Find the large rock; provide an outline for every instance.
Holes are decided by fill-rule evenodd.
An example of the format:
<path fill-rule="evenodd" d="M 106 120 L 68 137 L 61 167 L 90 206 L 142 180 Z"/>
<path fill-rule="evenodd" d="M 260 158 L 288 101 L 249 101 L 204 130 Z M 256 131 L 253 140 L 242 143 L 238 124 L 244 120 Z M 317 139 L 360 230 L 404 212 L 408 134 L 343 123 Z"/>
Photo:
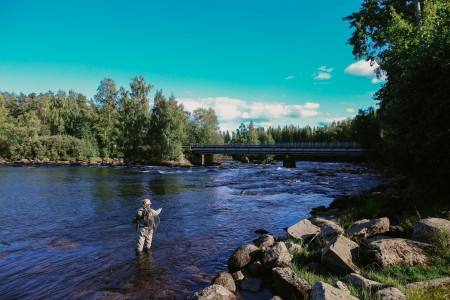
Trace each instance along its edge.
<path fill-rule="evenodd" d="M 231 292 L 227 289 L 221 285 L 215 284 L 213 284 L 193 294 L 187 299 L 192 300 L 236 300 L 236 296 Z"/>
<path fill-rule="evenodd" d="M 301 239 L 307 241 L 308 241 L 315 236 L 320 232 L 320 228 L 311 223 L 309 220 L 305 219 L 291 226 L 287 229 L 287 233 L 289 238 Z"/>
<path fill-rule="evenodd" d="M 292 260 L 293 256 L 289 253 L 287 248 L 284 242 L 278 242 L 266 252 L 263 255 L 261 260 L 264 269 L 271 269 L 275 267 L 290 267 L 292 264 Z"/>
<path fill-rule="evenodd" d="M 344 233 L 344 229 L 340 226 L 331 222 L 330 223 L 332 224 L 327 224 L 322 227 L 321 228 L 317 238 L 322 241 L 328 241 L 339 235 L 343 234 Z"/>
<path fill-rule="evenodd" d="M 437 218 L 427 218 L 419 221 L 414 225 L 413 232 L 411 239 L 420 242 L 427 243 L 439 246 L 443 243 L 450 244 L 450 221 L 448 220 Z"/>
<path fill-rule="evenodd" d="M 381 239 L 368 243 L 367 246 L 371 251 L 375 263 L 382 267 L 386 267 L 394 265 L 407 265 L 411 266 L 416 265 L 425 265 L 429 262 L 428 254 L 436 249 L 431 245 L 410 240 L 398 238 L 393 238 L 391 239 Z"/>
<path fill-rule="evenodd" d="M 289 268 L 272 268 L 272 273 L 274 281 L 274 289 L 276 294 L 281 296 L 284 299 L 308 299 L 309 292 L 311 291 L 311 287 L 309 283 L 305 280 L 300 278 Z"/>
<path fill-rule="evenodd" d="M 390 288 L 385 288 L 381 290 L 377 291 L 375 295 L 379 298 L 376 299 L 385 300 L 407 300 L 407 297 L 398 289 L 394 287 L 388 287 Z"/>
<path fill-rule="evenodd" d="M 228 267 L 231 272 L 237 271 L 238 270 L 244 267 L 252 261 L 257 259 L 259 256 L 261 252 L 259 248 L 254 245 L 250 244 L 249 245 L 245 245 L 237 248 L 228 259 Z"/>
<path fill-rule="evenodd" d="M 329 284 L 322 282 L 318 281 L 313 287 L 311 291 L 310 298 L 310 300 L 358 300 L 358 298 L 351 296 L 347 291 L 337 288 L 334 287 Z"/>
<path fill-rule="evenodd" d="M 311 223 L 321 228 L 326 225 L 328 225 L 332 226 L 337 225 L 339 226 L 338 223 L 328 219 L 320 217 L 313 217 L 308 219 Z"/>
<path fill-rule="evenodd" d="M 356 287 L 363 290 L 369 290 L 373 287 L 379 286 L 382 284 L 381 283 L 367 279 L 358 274 L 354 273 L 350 273 L 341 279 L 346 283 L 351 284 Z"/>
<path fill-rule="evenodd" d="M 354 242 L 350 240 L 342 235 L 339 235 L 330 241 L 329 245 L 323 250 L 322 254 L 321 263 L 329 270 L 336 274 L 345 275 L 349 273 L 355 273 L 359 270 L 356 264 L 358 261 L 358 252 L 359 246 Z"/>
<path fill-rule="evenodd" d="M 357 241 L 378 235 L 380 235 L 384 233 L 389 232 L 389 218 L 378 218 L 380 219 L 366 220 L 361 220 L 357 222 L 351 227 L 346 231 L 346 235 L 353 240 Z"/>
<path fill-rule="evenodd" d="M 213 280 L 212 284 L 218 284 L 223 286 L 227 289 L 233 293 L 237 292 L 236 291 L 236 285 L 234 281 L 233 277 L 230 273 L 226 272 L 222 272 Z"/>
<path fill-rule="evenodd" d="M 442 278 L 441 278 L 429 280 L 418 282 L 411 283 L 406 285 L 405 287 L 408 289 L 420 289 L 433 287 L 437 287 L 446 286 L 446 285 L 450 286 L 450 277 L 444 277 Z"/>
<path fill-rule="evenodd" d="M 273 246 L 275 243 L 275 239 L 272 235 L 266 234 L 265 234 L 260 237 L 254 240 L 253 241 L 254 244 L 261 249 L 266 249 Z"/>

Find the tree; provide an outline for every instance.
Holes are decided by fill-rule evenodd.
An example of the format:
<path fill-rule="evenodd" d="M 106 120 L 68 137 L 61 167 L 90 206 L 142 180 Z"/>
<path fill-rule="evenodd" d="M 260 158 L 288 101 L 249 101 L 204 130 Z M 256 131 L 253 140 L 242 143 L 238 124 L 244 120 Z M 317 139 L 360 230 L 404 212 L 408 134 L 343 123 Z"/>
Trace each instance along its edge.
<path fill-rule="evenodd" d="M 362 58 L 379 64 L 380 68 L 387 76 L 387 80 L 376 94 L 375 99 L 380 101 L 379 115 L 383 133 L 383 143 L 385 154 L 393 166 L 424 183 L 435 186 L 445 187 L 450 174 L 450 136 L 448 118 L 450 114 L 450 42 L 450 3 L 446 0 L 421 1 L 379 0 L 364 0 L 360 11 L 346 17 L 354 31 L 349 40 L 356 58 Z"/>
<path fill-rule="evenodd" d="M 214 144 L 223 143 L 223 139 L 220 134 L 219 129 L 219 124 L 217 116 L 215 112 L 212 108 L 207 109 L 203 108 L 199 108 L 194 110 L 192 114 L 193 119 L 190 122 L 189 130 L 190 140 L 193 143 L 197 143 Z"/>
<path fill-rule="evenodd" d="M 186 138 L 186 129 L 188 121 L 184 112 L 184 107 L 176 101 L 172 95 L 167 101 L 161 90 L 157 90 L 154 99 L 154 104 L 150 121 L 150 131 L 149 135 L 153 158 L 162 161 L 174 160 L 179 161 L 182 155 L 182 143 Z"/>
<path fill-rule="evenodd" d="M 145 155 L 145 141 L 147 136 L 150 123 L 150 102 L 148 95 L 153 87 L 151 84 L 147 84 L 143 76 L 135 77 L 130 85 L 131 93 L 120 87 L 119 98 L 119 109 L 122 129 L 121 142 L 122 147 L 125 153 L 126 157 L 139 157 Z"/>
<path fill-rule="evenodd" d="M 94 97 L 97 105 L 97 118 L 95 122 L 95 130 L 96 128 L 100 148 L 102 156 L 107 157 L 114 154 L 114 149 L 116 148 L 120 133 L 120 127 L 118 109 L 118 92 L 114 80 L 106 77 L 100 84 Z"/>

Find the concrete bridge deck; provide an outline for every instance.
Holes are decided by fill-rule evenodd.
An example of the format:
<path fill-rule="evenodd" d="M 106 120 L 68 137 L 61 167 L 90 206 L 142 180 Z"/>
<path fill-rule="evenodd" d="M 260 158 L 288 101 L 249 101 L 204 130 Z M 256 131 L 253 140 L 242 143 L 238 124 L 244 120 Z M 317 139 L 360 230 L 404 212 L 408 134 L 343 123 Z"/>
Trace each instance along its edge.
<path fill-rule="evenodd" d="M 360 144 L 355 142 L 303 142 L 299 143 L 288 143 L 266 144 L 194 144 L 183 146 L 183 150 L 194 155 L 219 154 L 230 155 L 273 155 L 283 157 L 284 165 L 295 165 L 295 159 L 300 156 L 345 157 L 362 157 L 366 155 L 366 151 L 362 148 Z"/>

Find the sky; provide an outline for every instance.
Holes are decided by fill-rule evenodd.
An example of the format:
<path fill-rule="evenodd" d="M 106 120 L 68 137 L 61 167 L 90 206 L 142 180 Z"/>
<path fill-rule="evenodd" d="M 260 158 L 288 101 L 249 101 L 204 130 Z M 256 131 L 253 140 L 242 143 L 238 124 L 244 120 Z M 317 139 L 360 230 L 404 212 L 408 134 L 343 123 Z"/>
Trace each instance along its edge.
<path fill-rule="evenodd" d="M 384 80 L 377 79 L 373 71 L 375 67 L 364 61 L 355 60 L 351 45 L 345 44 L 353 31 L 342 18 L 359 10 L 362 0 L 317 0 L 313 1 L 295 0 L 129 0 L 125 1 L 81 0 L 74 1 L 36 0 L 0 0 L 0 91 L 29 94 L 72 90 L 93 98 L 102 79 L 111 78 L 120 86 L 128 89 L 133 77 L 141 75 L 154 86 L 150 96 L 161 89 L 168 98 L 171 94 L 190 112 L 198 108 L 214 108 L 222 130 L 235 131 L 241 123 L 248 124 L 251 119 L 256 126 L 317 126 L 355 116 L 358 110 L 377 106 L 373 96 Z"/>

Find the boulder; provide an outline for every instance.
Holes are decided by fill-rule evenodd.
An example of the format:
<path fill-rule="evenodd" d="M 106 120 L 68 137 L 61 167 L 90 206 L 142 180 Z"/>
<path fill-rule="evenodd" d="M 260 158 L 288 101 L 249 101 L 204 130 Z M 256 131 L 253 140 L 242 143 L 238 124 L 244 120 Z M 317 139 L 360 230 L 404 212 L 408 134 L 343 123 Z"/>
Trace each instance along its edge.
<path fill-rule="evenodd" d="M 233 277 L 230 273 L 226 272 L 222 272 L 213 280 L 212 284 L 218 284 L 223 286 L 231 292 L 234 293 L 236 292 L 236 286 Z"/>
<path fill-rule="evenodd" d="M 375 295 L 380 299 L 383 300 L 407 300 L 407 297 L 398 289 L 394 287 L 388 287 L 390 288 L 385 288 L 378 291 L 377 291 Z"/>
<path fill-rule="evenodd" d="M 254 245 L 261 249 L 266 249 L 273 246 L 275 243 L 275 239 L 272 235 L 266 234 L 265 234 L 260 237 L 254 240 L 253 241 Z"/>
<path fill-rule="evenodd" d="M 322 255 L 321 262 L 326 268 L 334 273 L 341 275 L 345 275 L 349 273 L 353 273 L 358 272 L 359 268 L 355 265 L 358 261 L 358 252 L 359 246 L 354 242 L 350 240 L 342 235 L 339 235 L 332 240 L 331 240 L 328 246 L 323 250 Z"/>
<path fill-rule="evenodd" d="M 350 294 L 350 292 L 347 286 L 344 282 L 337 280 L 339 281 L 337 281 L 332 285 L 335 287 L 341 290 L 346 292 L 346 293 Z"/>
<path fill-rule="evenodd" d="M 446 285 L 450 286 L 450 277 L 445 277 L 441 278 L 435 279 L 430 280 L 412 283 L 406 285 L 405 287 L 408 289 L 420 289 L 432 287 L 437 287 L 446 286 Z"/>
<path fill-rule="evenodd" d="M 300 252 L 302 250 L 302 246 L 299 244 L 289 242 L 285 242 L 285 244 L 287 248 L 290 253 Z"/>
<path fill-rule="evenodd" d="M 252 292 L 257 292 L 261 290 L 263 285 L 261 279 L 257 278 L 249 278 L 242 281 L 241 280 L 240 287 L 241 289 Z"/>
<path fill-rule="evenodd" d="M 289 253 L 284 243 L 285 242 L 278 242 L 266 252 L 264 253 L 261 261 L 264 269 L 271 269 L 275 267 L 290 267 L 292 264 L 292 260 L 293 256 Z"/>
<path fill-rule="evenodd" d="M 339 299 L 346 300 L 358 300 L 358 298 L 351 296 L 347 291 L 339 289 L 334 287 L 329 284 L 322 282 L 318 281 L 313 287 L 311 291 L 310 298 L 310 300 L 341 300 Z"/>
<path fill-rule="evenodd" d="M 381 284 L 381 283 L 367 279 L 358 274 L 354 273 L 350 273 L 342 278 L 342 280 L 346 283 L 351 284 L 356 287 L 363 290 L 369 290 L 373 287 L 382 285 Z"/>
<path fill-rule="evenodd" d="M 259 248 L 254 245 L 250 244 L 249 244 L 237 248 L 228 259 L 228 267 L 231 272 L 237 271 L 238 270 L 244 267 L 252 261 L 256 260 L 260 255 L 261 252 Z"/>
<path fill-rule="evenodd" d="M 244 269 L 242 269 L 240 270 L 235 272 L 231 274 L 234 280 L 236 281 L 240 281 L 245 279 L 251 277 L 251 275 L 248 270 Z"/>
<path fill-rule="evenodd" d="M 311 291 L 311 287 L 309 283 L 305 280 L 300 278 L 289 268 L 272 268 L 272 274 L 274 281 L 274 289 L 276 294 L 281 296 L 284 299 L 308 299 L 309 292 Z"/>
<path fill-rule="evenodd" d="M 213 284 L 191 295 L 188 299 L 191 300 L 236 300 L 236 296 L 231 292 L 227 289 L 221 285 L 217 284 Z"/>
<path fill-rule="evenodd" d="M 313 224 L 312 224 L 309 220 L 305 219 L 287 228 L 287 233 L 289 238 L 300 239 L 305 240 L 303 241 L 308 241 L 315 236 L 320 232 L 320 228 Z"/>
<path fill-rule="evenodd" d="M 361 220 L 357 222 L 349 228 L 346 232 L 346 234 L 350 239 L 358 241 L 365 239 L 388 232 L 389 232 L 389 218 L 378 218 L 380 219 L 366 220 Z"/>
<path fill-rule="evenodd" d="M 448 220 L 437 218 L 426 218 L 419 221 L 414 225 L 413 232 L 411 239 L 419 242 L 431 244 L 438 246 L 443 244 L 450 245 L 450 221 Z"/>
<path fill-rule="evenodd" d="M 393 238 L 391 239 L 382 239 L 370 242 L 366 245 L 372 251 L 374 262 L 382 267 L 386 267 L 394 265 L 425 265 L 429 262 L 428 254 L 435 249 L 432 245 L 422 243 L 410 240 L 398 238 Z"/>
<path fill-rule="evenodd" d="M 332 239 L 338 235 L 340 235 L 344 233 L 344 229 L 338 225 L 331 222 L 330 223 L 332 224 L 327 224 L 322 227 L 321 228 L 317 238 L 322 241 L 328 241 Z"/>
<path fill-rule="evenodd" d="M 337 221 L 330 220 L 329 218 L 319 217 L 314 217 L 308 219 L 311 223 L 321 228 L 326 225 L 332 225 L 330 226 L 337 225 L 339 226 Z"/>

